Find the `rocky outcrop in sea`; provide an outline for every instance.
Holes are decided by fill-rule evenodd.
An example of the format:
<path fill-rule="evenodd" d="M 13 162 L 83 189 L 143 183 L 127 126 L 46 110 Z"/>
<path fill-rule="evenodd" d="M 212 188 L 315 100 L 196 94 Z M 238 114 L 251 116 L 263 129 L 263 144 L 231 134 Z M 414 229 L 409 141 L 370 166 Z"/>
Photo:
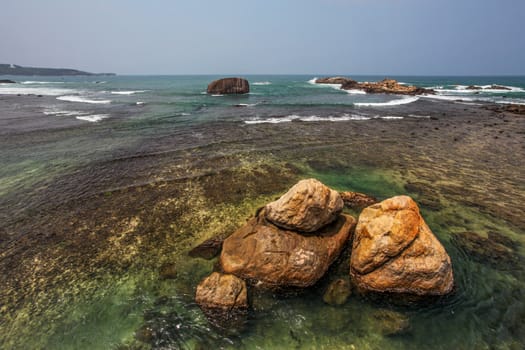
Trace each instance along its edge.
<path fill-rule="evenodd" d="M 250 89 L 248 81 L 246 79 L 235 77 L 230 78 L 225 78 L 213 81 L 208 85 L 207 89 L 207 93 L 212 94 L 242 94 L 249 93 Z"/>
<path fill-rule="evenodd" d="M 352 79 L 343 77 L 330 77 L 326 78 L 320 78 L 315 81 L 316 84 L 340 84 L 342 90 L 359 90 L 368 93 L 383 93 L 405 95 L 435 94 L 435 90 L 409 85 L 401 84 L 393 79 L 384 79 L 378 82 L 358 82 Z"/>

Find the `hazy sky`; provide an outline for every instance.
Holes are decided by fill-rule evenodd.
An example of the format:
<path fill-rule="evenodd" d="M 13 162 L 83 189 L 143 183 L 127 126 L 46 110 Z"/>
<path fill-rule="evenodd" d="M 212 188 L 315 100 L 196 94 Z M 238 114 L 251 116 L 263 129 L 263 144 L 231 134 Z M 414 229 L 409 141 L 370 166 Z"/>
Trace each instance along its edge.
<path fill-rule="evenodd" d="M 369 74 L 458 75 L 525 74 L 525 0 L 237 0 L 89 0 L 0 0 L 0 62 L 34 66 L 65 67 L 100 72 L 115 72 L 121 74 L 287 74 Z"/>

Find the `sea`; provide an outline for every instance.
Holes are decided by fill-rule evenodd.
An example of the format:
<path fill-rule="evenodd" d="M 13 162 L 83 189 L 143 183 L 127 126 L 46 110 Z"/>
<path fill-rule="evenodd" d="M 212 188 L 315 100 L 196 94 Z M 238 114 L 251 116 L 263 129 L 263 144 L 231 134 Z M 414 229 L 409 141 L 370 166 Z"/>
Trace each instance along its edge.
<path fill-rule="evenodd" d="M 341 90 L 338 84 L 314 84 L 323 75 L 247 75 L 251 92 L 241 95 L 217 95 L 205 93 L 208 83 L 223 76 L 191 75 L 185 76 L 82 76 L 68 77 L 0 76 L 17 82 L 0 85 L 0 348 L 5 349 L 524 349 L 525 345 L 525 297 L 523 201 L 525 196 L 522 124 L 492 136 L 489 124 L 471 128 L 487 109 L 525 104 L 525 76 L 389 76 L 401 83 L 434 89 L 437 94 L 412 96 L 376 94 Z M 453 295 L 438 300 L 404 303 L 366 298 L 355 291 L 344 305 L 334 307 L 323 302 L 323 293 L 334 277 L 348 278 L 348 256 L 342 256 L 319 283 L 303 291 L 270 292 L 250 291 L 251 310 L 245 320 L 226 329 L 210 323 L 193 300 L 197 283 L 218 267 L 215 260 L 188 257 L 189 250 L 208 238 L 227 235 L 243 224 L 258 208 L 279 196 L 299 179 L 313 177 L 336 189 L 365 192 L 380 199 L 408 193 L 419 201 L 424 218 L 451 256 L 457 285 Z M 466 243 L 456 237 L 469 231 L 480 235 L 481 241 Z M 495 248 L 482 249 L 488 237 L 500 237 Z M 379 81 L 383 76 L 349 76 L 358 81 Z M 165 270 L 176 270 L 169 277 L 162 275 Z M 508 133 L 509 142 L 497 149 Z"/>
<path fill-rule="evenodd" d="M 435 89 L 436 95 L 409 96 L 402 97 L 394 95 L 367 94 L 357 90 L 341 90 L 338 84 L 315 84 L 317 76 L 280 76 L 248 76 L 251 86 L 250 94 L 235 96 L 211 95 L 206 93 L 207 83 L 221 76 L 117 76 L 37 78 L 33 77 L 5 77 L 17 80 L 18 84 L 0 84 L 0 94 L 28 94 L 54 96 L 57 101 L 70 102 L 65 109 L 52 104 L 42 110 L 43 116 L 59 118 L 69 117 L 88 122 L 99 122 L 112 117 L 111 113 L 101 113 L 95 108 L 93 113 L 77 107 L 89 105 L 135 105 L 141 107 L 148 106 L 149 118 L 167 118 L 173 123 L 187 124 L 211 121 L 235 121 L 247 124 L 292 122 L 367 120 L 376 116 L 361 112 L 359 107 L 385 107 L 409 104 L 421 99 L 460 101 L 467 103 L 490 102 L 501 104 L 525 104 L 525 77 L 415 77 L 393 76 L 401 83 Z M 351 76 L 358 81 L 378 81 L 384 77 L 375 76 Z M 230 110 L 231 106 L 247 108 L 237 112 Z M 312 113 L 312 109 L 323 109 L 319 115 Z M 473 86 L 478 89 L 468 89 Z"/>

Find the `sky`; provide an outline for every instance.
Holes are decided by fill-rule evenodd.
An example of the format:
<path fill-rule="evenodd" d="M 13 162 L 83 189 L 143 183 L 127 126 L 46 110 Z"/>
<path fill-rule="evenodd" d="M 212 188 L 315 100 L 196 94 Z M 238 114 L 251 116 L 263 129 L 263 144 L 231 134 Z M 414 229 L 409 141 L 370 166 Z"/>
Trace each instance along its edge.
<path fill-rule="evenodd" d="M 0 62 L 28 66 L 72 68 L 95 72 L 114 72 L 118 74 L 357 74 L 393 75 L 525 75 L 525 0 L 252 0 L 89 0 L 0 0 Z"/>

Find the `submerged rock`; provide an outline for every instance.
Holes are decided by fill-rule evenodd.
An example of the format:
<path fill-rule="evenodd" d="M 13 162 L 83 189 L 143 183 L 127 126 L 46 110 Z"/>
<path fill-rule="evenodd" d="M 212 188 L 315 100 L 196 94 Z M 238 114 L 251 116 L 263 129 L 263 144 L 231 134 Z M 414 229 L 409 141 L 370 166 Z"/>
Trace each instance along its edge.
<path fill-rule="evenodd" d="M 176 265 L 172 263 L 165 263 L 160 267 L 159 274 L 160 279 L 171 279 L 176 278 L 177 274 L 177 272 Z"/>
<path fill-rule="evenodd" d="M 346 192 L 341 192 L 339 193 L 344 203 L 344 206 L 350 209 L 360 209 L 377 203 L 377 198 L 361 193 L 357 192 L 352 192 L 348 191 Z"/>
<path fill-rule="evenodd" d="M 373 311 L 372 316 L 375 323 L 375 327 L 385 336 L 393 336 L 405 334 L 410 330 L 410 325 L 409 318 L 401 313 L 390 310 L 384 309 Z"/>
<path fill-rule="evenodd" d="M 315 179 L 308 179 L 300 181 L 278 200 L 267 204 L 265 210 L 267 219 L 279 227 L 292 230 L 307 232 L 313 232 L 334 221 L 341 212 L 344 204 L 338 192 L 334 191 Z"/>
<path fill-rule="evenodd" d="M 511 245 L 513 241 L 506 237 L 496 233 L 491 232 L 488 239 L 474 232 L 464 232 L 462 233 L 456 233 L 452 235 L 452 243 L 455 245 L 471 258 L 476 261 L 487 264 L 495 268 L 503 270 L 517 268 L 520 264 L 520 260 L 518 255 L 510 245 Z"/>
<path fill-rule="evenodd" d="M 362 291 L 399 293 L 419 295 L 444 295 L 452 291 L 454 285 L 452 268 L 450 258 L 441 244 L 433 234 L 421 216 L 417 205 L 409 196 L 397 196 L 364 209 L 360 216 L 356 229 L 353 245 L 350 265 L 350 273 L 358 288 Z"/>
<path fill-rule="evenodd" d="M 196 258 L 202 258 L 208 260 L 210 260 L 217 256 L 220 253 L 224 239 L 221 237 L 214 237 L 205 241 L 193 249 L 189 252 L 189 256 Z"/>
<path fill-rule="evenodd" d="M 247 80 L 242 78 L 232 77 L 234 78 L 225 78 L 213 81 L 208 85 L 207 89 L 207 93 L 212 94 L 244 94 L 250 92 L 249 84 Z"/>
<path fill-rule="evenodd" d="M 323 297 L 323 301 L 328 304 L 335 306 L 344 304 L 347 300 L 351 293 L 351 285 L 347 279 L 340 278 L 330 283 Z"/>
<path fill-rule="evenodd" d="M 263 209 L 257 217 L 253 218 L 224 241 L 223 248 L 220 258 L 220 263 L 224 272 L 233 274 L 253 282 L 257 285 L 268 288 L 289 287 L 308 287 L 317 282 L 325 273 L 341 252 L 350 235 L 351 230 L 355 224 L 355 219 L 347 215 L 340 215 L 336 221 L 313 234 L 307 235 L 292 231 L 281 229 L 265 219 L 265 213 Z"/>

